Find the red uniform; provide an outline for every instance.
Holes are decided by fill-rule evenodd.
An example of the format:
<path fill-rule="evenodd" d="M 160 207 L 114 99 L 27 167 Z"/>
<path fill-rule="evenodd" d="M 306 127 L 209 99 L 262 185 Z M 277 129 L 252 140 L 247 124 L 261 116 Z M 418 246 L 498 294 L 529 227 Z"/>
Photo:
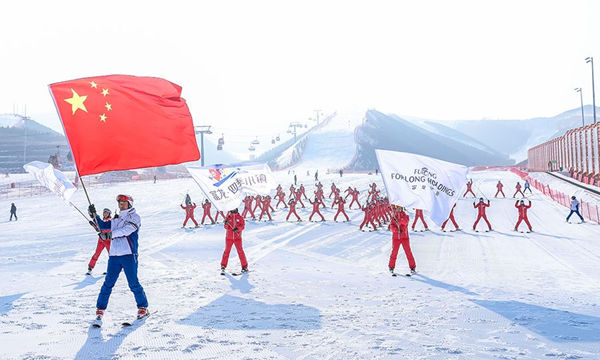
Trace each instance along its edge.
<path fill-rule="evenodd" d="M 472 181 L 470 181 L 466 183 L 467 189 L 463 196 L 464 198 L 469 193 L 473 194 L 473 198 L 474 197 L 476 196 L 474 192 L 472 190 Z"/>
<path fill-rule="evenodd" d="M 203 210 L 204 210 L 203 217 L 201 223 L 204 224 L 204 221 L 207 215 L 213 225 L 215 222 L 212 217 L 210 213 L 211 206 L 212 204 L 207 200 L 206 202 L 202 204 Z"/>
<path fill-rule="evenodd" d="M 345 212 L 344 208 L 345 200 L 340 197 L 338 200 L 338 209 L 334 217 L 334 221 L 337 221 L 337 218 L 340 213 L 344 215 L 346 217 L 346 221 L 349 221 L 349 217 L 348 216 Z"/>
<path fill-rule="evenodd" d="M 397 256 L 400 244 L 403 248 L 408 261 L 409 267 L 413 270 L 417 267 L 410 247 L 408 231 L 407 226 L 408 228 L 409 219 L 408 215 L 402 211 L 394 212 L 389 228 L 392 232 L 392 250 L 388 266 L 392 271 L 395 267 Z"/>
<path fill-rule="evenodd" d="M 252 207 L 252 197 L 248 196 L 243 200 L 245 206 L 241 216 L 244 218 L 246 217 L 249 212 L 251 216 L 254 220 L 255 216 Z"/>
<path fill-rule="evenodd" d="M 522 196 L 523 197 L 525 197 L 523 192 L 521 190 L 521 186 L 519 182 L 518 181 L 515 188 L 516 190 L 513 196 L 514 199 L 519 192 Z"/>
<path fill-rule="evenodd" d="M 219 215 L 224 219 L 226 218 L 223 212 L 219 210 L 219 212 L 218 210 L 215 216 L 215 222 L 218 222 Z"/>
<path fill-rule="evenodd" d="M 316 198 L 314 202 L 309 199 L 310 204 L 314 207 L 313 208 L 311 215 L 309 217 L 309 221 L 312 221 L 312 217 L 316 214 L 320 216 L 321 217 L 321 221 L 325 221 L 324 217 L 323 216 L 320 212 L 320 201 L 317 199 Z"/>
<path fill-rule="evenodd" d="M 428 226 L 425 221 L 423 215 L 423 210 L 421 209 L 416 209 L 415 212 L 415 217 L 412 225 L 412 229 L 414 232 L 415 226 L 416 224 L 418 219 L 422 219 L 421 220 L 424 226 L 425 230 L 428 230 Z"/>
<path fill-rule="evenodd" d="M 103 240 L 99 237 L 96 249 L 88 265 L 88 269 L 90 270 L 94 268 L 99 257 L 103 249 L 106 248 L 107 252 L 109 252 L 110 248 L 110 244 L 111 240 L 109 239 Z M 103 217 L 103 221 L 107 221 L 112 220 L 110 216 L 106 217 Z M 105 233 L 110 232 L 110 228 L 106 230 L 100 230 Z"/>
<path fill-rule="evenodd" d="M 532 227 L 528 220 L 527 213 L 528 209 L 532 207 L 531 203 L 530 201 L 528 205 L 523 204 L 519 204 L 519 200 L 515 203 L 515 207 L 518 209 L 519 216 L 518 220 L 515 226 L 515 231 L 517 231 L 518 227 L 521 222 L 521 221 L 525 221 L 530 231 L 532 231 Z"/>
<path fill-rule="evenodd" d="M 364 217 L 363 221 L 359 227 L 359 228 L 362 232 L 362 229 L 365 225 L 370 224 L 374 228 L 372 229 L 377 230 L 377 228 L 374 222 L 373 223 L 374 215 L 374 205 L 372 204 L 365 204 L 365 205 L 362 209 L 364 213 Z"/>
<path fill-rule="evenodd" d="M 299 202 L 302 206 L 302 208 L 305 208 L 305 206 L 302 201 L 302 195 L 299 189 L 296 193 L 296 198 L 297 202 Z"/>
<path fill-rule="evenodd" d="M 488 220 L 486 216 L 485 208 L 490 206 L 490 204 L 489 199 L 487 204 L 482 201 L 481 201 L 477 204 L 473 204 L 474 208 L 478 209 L 478 216 L 473 226 L 473 230 L 475 230 L 477 225 L 477 224 L 481 218 L 483 218 L 487 224 L 489 228 L 489 230 L 492 230 L 491 225 Z"/>
<path fill-rule="evenodd" d="M 452 221 L 453 225 L 454 225 L 456 230 L 460 229 L 459 228 L 459 226 L 455 220 L 453 213 L 455 206 L 456 208 L 456 203 L 455 203 L 452 208 L 448 219 L 442 224 L 441 228 L 443 231 L 445 227 L 449 220 Z"/>
<path fill-rule="evenodd" d="M 329 196 L 328 197 L 328 198 L 332 198 L 330 197 L 335 194 L 337 189 L 335 184 L 333 183 L 332 182 L 331 188 L 331 192 Z"/>
<path fill-rule="evenodd" d="M 298 191 L 299 191 L 299 193 L 303 196 L 304 196 L 305 199 L 308 199 L 305 193 L 305 189 L 303 185 L 304 184 L 301 184 Z"/>
<path fill-rule="evenodd" d="M 242 216 L 237 213 L 229 213 L 226 218 L 224 227 L 226 230 L 226 246 L 222 257 L 221 266 L 226 268 L 228 261 L 230 252 L 232 245 L 235 245 L 241 264 L 242 268 L 247 268 L 248 265 L 242 245 L 242 232 L 245 226 L 245 222 Z"/>
<path fill-rule="evenodd" d="M 296 206 L 296 202 L 293 198 L 288 202 L 289 208 L 289 212 L 286 218 L 286 221 L 288 221 L 292 213 L 297 217 L 297 221 L 301 221 L 301 219 L 297 213 L 295 208 Z"/>
<path fill-rule="evenodd" d="M 352 206 L 355 202 L 357 204 L 358 208 L 361 208 L 361 206 L 359 202 L 358 201 L 359 192 L 356 188 L 351 192 L 352 200 L 349 206 L 349 208 L 350 210 Z"/>
<path fill-rule="evenodd" d="M 194 211 L 196 207 L 196 205 L 195 203 L 185 206 L 181 205 L 180 205 L 182 209 L 184 209 L 186 212 L 186 217 L 183 223 L 183 227 L 185 227 L 187 222 L 190 218 L 195 225 L 197 228 L 198 224 L 197 222 L 194 218 Z"/>
<path fill-rule="evenodd" d="M 276 205 L 276 208 L 278 208 L 278 205 L 283 202 L 284 208 L 288 206 L 287 205 L 285 201 L 285 193 L 284 193 L 280 191 L 280 192 L 277 193 L 276 196 L 278 199 L 278 201 Z"/>
<path fill-rule="evenodd" d="M 500 192 L 504 198 L 505 196 L 505 195 L 503 191 L 503 184 L 499 181 L 497 184 L 497 191 L 495 195 L 496 198 Z"/>
<path fill-rule="evenodd" d="M 262 216 L 265 214 L 267 215 L 270 221 L 272 221 L 272 218 L 269 212 L 270 207 L 271 209 L 270 203 L 271 199 L 268 195 L 267 197 L 263 197 L 262 203 L 261 204 L 261 208 L 262 210 L 259 217 L 259 221 L 262 220 Z"/>

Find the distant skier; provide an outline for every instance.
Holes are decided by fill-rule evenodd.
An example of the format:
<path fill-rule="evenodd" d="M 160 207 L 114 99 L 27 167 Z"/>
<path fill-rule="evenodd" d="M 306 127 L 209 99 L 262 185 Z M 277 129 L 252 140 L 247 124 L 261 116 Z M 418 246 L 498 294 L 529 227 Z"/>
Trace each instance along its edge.
<path fill-rule="evenodd" d="M 88 265 L 88 270 L 87 275 L 91 275 L 91 273 L 96 264 L 97 261 L 104 248 L 106 248 L 107 252 L 110 253 L 110 239 L 106 238 L 104 239 L 99 235 L 96 249 Z M 102 221 L 109 221 L 112 219 L 111 214 L 111 210 L 106 207 L 103 211 L 103 216 Z M 111 229 L 108 229 L 99 231 L 102 233 L 109 233 Z"/>
<path fill-rule="evenodd" d="M 17 215 L 16 213 L 17 209 L 14 203 L 11 203 L 10 213 L 10 217 L 9 221 L 12 221 L 13 215 L 15 219 L 16 222 L 18 220 Z"/>
<path fill-rule="evenodd" d="M 423 210 L 421 209 L 415 209 L 415 217 L 412 226 L 412 231 L 415 231 L 415 225 L 417 224 L 417 220 L 420 219 L 422 222 L 424 226 L 424 230 L 426 231 L 430 230 L 428 228 L 428 226 L 424 219 L 423 214 Z"/>
<path fill-rule="evenodd" d="M 315 197 L 314 202 L 309 199 L 310 204 L 314 207 L 313 208 L 311 215 L 309 217 L 309 221 L 312 221 L 312 218 L 315 214 L 320 216 L 321 217 L 321 221 L 325 221 L 324 217 L 323 216 L 320 212 L 320 206 L 321 202 L 319 201 L 318 197 Z"/>
<path fill-rule="evenodd" d="M 289 208 L 289 212 L 286 218 L 286 221 L 288 221 L 291 215 L 292 214 L 293 214 L 297 217 L 297 221 L 301 221 L 301 219 L 299 216 L 296 211 L 296 202 L 295 198 L 290 198 L 289 203 L 288 201 Z"/>
<path fill-rule="evenodd" d="M 519 223 L 520 225 L 521 221 L 525 221 L 525 222 L 528 227 L 530 232 L 532 231 L 532 227 L 528 220 L 527 213 L 528 210 L 532 205 L 530 200 L 528 205 L 525 205 L 524 200 L 517 200 L 515 204 L 515 206 L 518 210 L 519 217 L 514 230 L 518 232 Z"/>
<path fill-rule="evenodd" d="M 340 177 L 344 176 L 343 175 L 343 169 L 340 169 L 339 172 Z"/>
<path fill-rule="evenodd" d="M 157 179 L 156 175 L 154 175 L 153 179 L 154 181 L 154 185 L 156 183 Z"/>
<path fill-rule="evenodd" d="M 185 200 L 185 205 L 187 206 L 192 204 L 192 202 L 191 198 L 189 194 L 186 194 L 185 198 L 184 202 Z"/>
<path fill-rule="evenodd" d="M 116 198 L 120 212 L 119 217 L 105 222 L 96 214 L 96 210 L 93 204 L 89 206 L 88 212 L 98 225 L 100 230 L 111 230 L 107 232 L 100 232 L 99 237 L 111 241 L 109 252 L 109 257 L 106 276 L 97 300 L 95 325 L 100 326 L 113 288 L 122 270 L 124 271 L 130 289 L 133 293 L 138 308 L 137 319 L 145 318 L 149 313 L 147 309 L 148 303 L 144 290 L 138 279 L 138 233 L 141 223 L 140 218 L 133 207 L 133 198 L 128 195 L 118 195 Z"/>
<path fill-rule="evenodd" d="M 221 272 L 223 273 L 227 266 L 231 248 L 234 244 L 242 267 L 241 272 L 244 273 L 248 272 L 248 263 L 242 245 L 242 232 L 245 227 L 245 221 L 238 212 L 237 207 L 229 211 L 224 223 L 224 227 L 226 230 L 226 245 L 223 254 L 221 264 Z"/>
<path fill-rule="evenodd" d="M 330 189 L 331 187 L 331 192 L 328 197 L 329 198 L 336 193 L 337 188 L 334 182 L 333 181 L 331 185 Z"/>
<path fill-rule="evenodd" d="M 352 191 L 351 193 L 352 199 L 349 206 L 349 209 L 351 209 L 353 204 L 356 202 L 358 209 L 362 208 L 358 200 L 358 198 L 360 193 L 357 189 L 356 186 Z"/>
<path fill-rule="evenodd" d="M 208 199 L 206 199 L 204 203 L 202 205 L 204 211 L 203 213 L 203 217 L 201 221 L 201 222 L 203 225 L 207 215 L 213 225 L 215 222 L 212 217 L 210 213 L 211 207 L 212 204 L 210 203 Z"/>
<path fill-rule="evenodd" d="M 294 185 L 297 185 L 297 176 L 298 175 L 294 174 Z"/>
<path fill-rule="evenodd" d="M 445 220 L 441 227 L 441 231 L 445 231 L 445 227 L 450 219 L 452 222 L 455 227 L 455 230 L 459 230 L 459 226 L 456 221 L 454 217 L 453 211 L 456 206 L 456 203 L 455 203 L 452 208 L 449 216 L 447 220 Z"/>
<path fill-rule="evenodd" d="M 525 197 L 524 193 L 521 190 L 521 186 L 520 182 L 517 182 L 516 186 L 515 187 L 516 190 L 513 196 L 514 199 L 519 192 L 522 196 L 523 197 Z"/>
<path fill-rule="evenodd" d="M 337 221 L 337 218 L 340 213 L 344 215 L 346 219 L 346 221 L 349 221 L 349 218 L 344 209 L 344 205 L 345 203 L 344 199 L 340 197 L 338 200 L 337 205 L 338 203 L 338 209 L 334 217 L 334 221 L 338 222 Z"/>
<path fill-rule="evenodd" d="M 529 181 L 527 180 L 526 179 L 524 185 L 524 189 L 523 193 L 527 191 L 528 189 L 531 195 L 532 194 L 532 190 L 531 190 Z"/>
<path fill-rule="evenodd" d="M 283 203 L 285 209 L 287 206 L 287 205 L 285 201 L 285 193 L 280 191 L 274 196 L 279 199 L 276 205 L 276 208 L 278 208 L 279 204 L 282 203 Z"/>
<path fill-rule="evenodd" d="M 222 210 L 217 210 L 214 220 L 215 220 L 215 223 L 218 223 L 219 216 L 221 216 L 225 221 L 226 217 Z"/>
<path fill-rule="evenodd" d="M 416 265 L 410 246 L 408 230 L 409 216 L 405 213 L 401 207 L 394 206 L 391 222 L 389 228 L 392 232 L 392 250 L 388 266 L 390 272 L 394 275 L 394 272 L 397 256 L 400 245 L 402 245 L 412 274 L 416 272 Z"/>
<path fill-rule="evenodd" d="M 499 180 L 496 186 L 497 186 L 497 191 L 494 197 L 497 197 L 500 192 L 505 199 L 505 195 L 503 191 L 503 185 L 500 180 Z"/>
<path fill-rule="evenodd" d="M 296 201 L 301 204 L 302 208 L 305 208 L 305 204 L 302 201 L 302 195 L 300 190 L 299 188 L 296 192 L 295 197 Z"/>
<path fill-rule="evenodd" d="M 194 217 L 194 211 L 196 207 L 196 203 L 189 203 L 191 204 L 185 206 L 181 205 L 179 206 L 186 211 L 186 216 L 182 226 L 183 228 L 185 227 L 187 222 L 191 219 L 192 221 L 195 225 L 197 227 L 199 226 L 197 222 Z"/>
<path fill-rule="evenodd" d="M 476 220 L 473 226 L 473 230 L 476 230 L 476 227 L 481 218 L 483 218 L 488 226 L 490 232 L 492 229 L 491 225 L 489 222 L 486 215 L 486 207 L 490 207 L 490 202 L 488 199 L 487 204 L 485 203 L 483 198 L 480 198 L 478 203 L 473 202 L 473 207 L 478 210 L 478 215 Z"/>
<path fill-rule="evenodd" d="M 366 225 L 370 224 L 373 229 L 373 230 L 377 230 L 376 224 L 374 222 L 374 204 L 372 203 L 364 203 L 366 204 L 362 207 L 362 211 L 364 212 L 364 217 L 363 221 L 359 227 L 359 230 L 363 231 L 363 227 Z"/>
<path fill-rule="evenodd" d="M 241 215 L 243 218 L 247 218 L 246 217 L 249 212 L 251 216 L 254 220 L 255 216 L 252 207 L 252 197 L 248 196 L 246 196 L 243 201 L 244 205 L 244 209 Z"/>
<path fill-rule="evenodd" d="M 574 195 L 571 197 L 570 208 L 570 212 L 566 219 L 567 222 L 569 222 L 569 220 L 573 213 L 577 214 L 583 223 L 584 222 L 585 222 L 584 218 L 582 216 L 579 211 L 579 207 L 580 203 L 579 202 Z"/>
<path fill-rule="evenodd" d="M 314 176 L 315 182 L 318 181 L 318 168 L 315 172 L 315 175 Z"/>
<path fill-rule="evenodd" d="M 473 182 L 471 178 L 466 184 L 467 188 L 465 193 L 464 193 L 463 197 L 466 197 L 468 193 L 470 193 L 474 196 L 472 197 L 476 197 L 475 193 L 473 192 L 472 187 Z"/>

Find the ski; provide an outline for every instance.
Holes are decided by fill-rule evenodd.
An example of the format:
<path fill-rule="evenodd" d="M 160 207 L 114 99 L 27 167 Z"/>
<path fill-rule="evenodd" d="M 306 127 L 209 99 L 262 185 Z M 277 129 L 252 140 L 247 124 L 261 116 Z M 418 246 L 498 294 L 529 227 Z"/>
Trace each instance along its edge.
<path fill-rule="evenodd" d="M 134 325 L 143 323 L 150 315 L 150 312 L 146 312 L 148 313 L 142 317 L 138 318 L 136 317 L 134 320 L 130 321 L 124 321 L 121 325 L 124 327 L 129 327 Z"/>
<path fill-rule="evenodd" d="M 97 318 L 93 320 L 92 325 L 93 328 L 101 328 L 102 324 L 102 320 Z"/>
<path fill-rule="evenodd" d="M 247 274 L 251 271 L 248 271 L 244 272 L 236 272 L 230 274 L 233 276 L 238 276 L 246 274 Z"/>

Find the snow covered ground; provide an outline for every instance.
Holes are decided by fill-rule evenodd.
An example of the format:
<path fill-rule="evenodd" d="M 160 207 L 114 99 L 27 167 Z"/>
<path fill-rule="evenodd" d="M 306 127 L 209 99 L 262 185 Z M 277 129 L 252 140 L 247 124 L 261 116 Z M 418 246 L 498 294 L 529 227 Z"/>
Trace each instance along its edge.
<path fill-rule="evenodd" d="M 569 196 L 576 196 L 578 200 L 583 200 L 592 204 L 600 205 L 600 195 L 591 192 L 574 185 L 566 181 L 561 180 L 556 177 L 543 172 L 530 172 L 529 176 L 551 187 L 551 189 L 560 191 Z M 579 183 L 576 179 L 568 178 L 568 180 L 577 183 Z M 594 188 L 594 186 L 581 183 L 584 186 Z"/>
<path fill-rule="evenodd" d="M 432 232 L 410 233 L 419 276 L 393 278 L 386 272 L 392 237 L 388 231 L 361 232 L 357 229 L 362 217 L 361 210 L 349 210 L 350 223 L 334 223 L 332 209 L 325 211 L 326 223 L 284 222 L 285 212 L 275 211 L 275 222 L 248 222 L 243 238 L 252 273 L 245 277 L 219 276 L 218 269 L 224 243 L 223 224 L 209 225 L 193 230 L 180 228 L 185 212 L 179 208 L 184 189 L 190 189 L 193 201 L 200 203 L 200 192 L 190 179 L 100 185 L 89 190 L 97 208 L 115 207 L 114 196 L 121 192 L 132 194 L 141 217 L 139 271 L 153 314 L 140 327 L 122 328 L 120 323 L 135 314 L 135 303 L 122 274 L 114 289 L 101 330 L 89 327 L 108 256 L 103 253 L 92 276 L 84 275 L 97 238 L 81 215 L 51 194 L 18 200 L 19 222 L 7 222 L 10 200 L 0 200 L 0 209 L 7 210 L 0 226 L 0 359 L 126 359 L 205 359 L 500 359 L 600 359 L 600 226 L 592 224 L 565 224 L 566 209 L 535 191 L 530 217 L 535 233 L 512 232 L 517 215 L 513 199 L 493 199 L 498 178 L 509 188 L 520 179 L 510 172 L 473 172 L 474 190 L 493 198 L 488 214 L 495 231 L 476 233 L 470 230 L 476 214 L 470 199 L 461 199 L 455 211 L 458 222 L 466 231 L 444 233 L 431 223 Z M 379 177 L 357 174 L 322 179 L 326 191 L 333 179 L 343 190 L 350 185 L 364 191 L 373 180 L 383 187 Z M 232 250 L 229 271 L 239 270 L 239 260 Z M 280 183 L 289 187 L 291 176 L 284 172 L 277 173 Z M 76 193 L 74 203 L 85 210 L 84 193 Z M 398 271 L 408 270 L 401 250 L 398 261 Z M 308 218 L 308 209 L 299 211 L 304 221 Z"/>

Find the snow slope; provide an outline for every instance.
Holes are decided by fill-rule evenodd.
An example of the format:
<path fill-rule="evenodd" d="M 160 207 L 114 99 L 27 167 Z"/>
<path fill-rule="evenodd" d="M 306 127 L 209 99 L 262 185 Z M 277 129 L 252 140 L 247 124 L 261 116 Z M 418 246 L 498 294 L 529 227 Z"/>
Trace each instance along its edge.
<path fill-rule="evenodd" d="M 512 232 L 516 215 L 513 199 L 493 199 L 488 214 L 496 232 L 478 233 L 468 230 L 476 214 L 469 199 L 460 199 L 455 216 L 465 231 L 444 233 L 430 223 L 431 232 L 411 233 L 411 242 L 420 275 L 410 278 L 389 276 L 386 269 L 391 244 L 389 231 L 358 232 L 362 211 L 350 210 L 351 223 L 333 223 L 333 210 L 325 210 L 326 223 L 284 222 L 285 212 L 276 210 L 274 222 L 249 222 L 242 236 L 252 272 L 243 278 L 217 275 L 224 242 L 222 223 L 193 230 L 180 228 L 185 213 L 178 207 L 186 189 L 191 189 L 192 199 L 198 203 L 202 197 L 190 178 L 167 181 L 111 184 L 88 188 L 97 208 L 114 207 L 114 194 L 121 192 L 131 193 L 141 217 L 139 275 L 150 302 L 151 317 L 141 327 L 121 328 L 120 323 L 135 313 L 135 303 L 122 274 L 114 289 L 102 329 L 89 328 L 107 259 L 103 252 L 92 277 L 83 275 L 97 241 L 81 215 L 51 195 L 18 200 L 19 222 L 0 221 L 0 359 L 113 359 L 118 358 L 165 359 L 492 359 L 598 359 L 600 346 L 600 226 L 592 224 L 564 224 L 565 209 L 537 192 L 531 198 L 533 202 L 530 217 L 535 233 Z M 477 194 L 493 195 L 498 178 L 509 188 L 520 179 L 508 172 L 477 172 L 472 174 Z M 379 177 L 360 174 L 328 177 L 321 175 L 326 189 L 333 180 L 343 189 L 351 185 L 363 190 L 373 181 L 383 186 Z M 85 209 L 84 193 L 75 194 L 74 204 Z M 238 259 L 232 250 L 229 270 L 239 270 Z M 284 172 L 275 174 L 283 185 L 289 185 L 290 175 Z M 398 271 L 408 270 L 401 250 L 398 261 Z M 8 209 L 10 201 L 0 199 L 0 209 Z M 299 212 L 305 221 L 309 213 L 303 209 Z"/>

